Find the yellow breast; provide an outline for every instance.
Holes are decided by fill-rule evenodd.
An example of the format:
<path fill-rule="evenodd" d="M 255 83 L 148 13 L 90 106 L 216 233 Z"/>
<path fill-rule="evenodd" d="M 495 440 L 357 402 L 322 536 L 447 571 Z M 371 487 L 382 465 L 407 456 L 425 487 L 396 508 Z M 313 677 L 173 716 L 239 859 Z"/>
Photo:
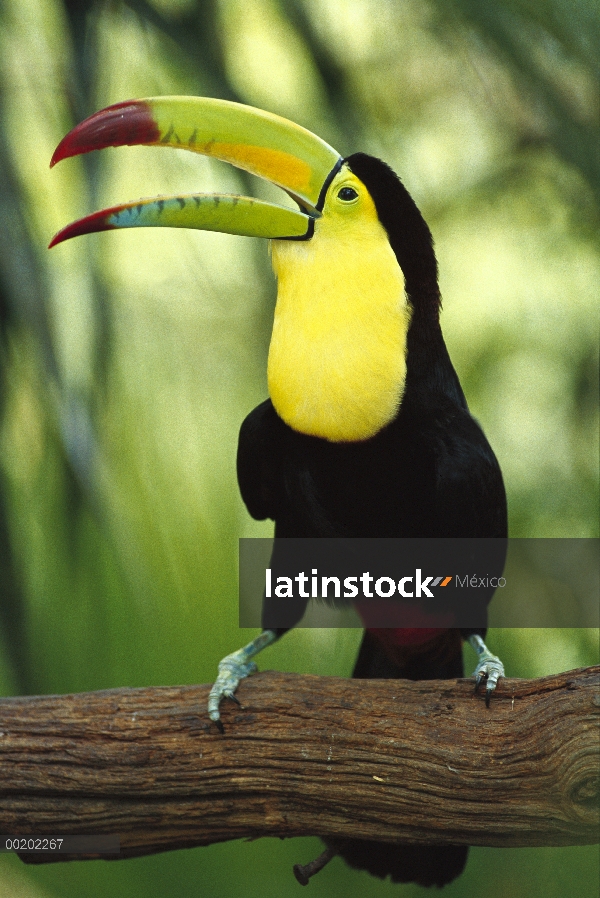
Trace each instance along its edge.
<path fill-rule="evenodd" d="M 393 419 L 399 410 L 406 376 L 406 340 L 410 319 L 410 308 L 405 295 L 403 275 L 365 186 L 347 170 L 342 170 L 330 187 L 322 218 L 316 222 L 314 235 L 309 241 L 272 241 L 272 263 L 279 283 L 268 365 L 268 383 L 271 400 L 280 417 L 296 431 L 337 442 L 368 440 Z M 359 195 L 354 204 L 334 202 L 341 188 L 350 184 Z"/>

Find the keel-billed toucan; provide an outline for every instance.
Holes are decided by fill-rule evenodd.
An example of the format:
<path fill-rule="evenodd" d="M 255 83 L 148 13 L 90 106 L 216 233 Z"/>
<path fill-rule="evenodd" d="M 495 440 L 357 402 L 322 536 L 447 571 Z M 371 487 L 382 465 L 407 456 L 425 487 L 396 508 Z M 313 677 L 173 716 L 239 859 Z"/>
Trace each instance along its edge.
<path fill-rule="evenodd" d="M 384 162 L 359 152 L 345 159 L 314 134 L 282 118 L 251 107 L 209 98 L 166 97 L 118 103 L 90 117 L 63 138 L 51 162 L 103 147 L 140 144 L 181 148 L 222 159 L 280 186 L 297 202 L 298 211 L 247 197 L 202 194 L 141 200 L 92 214 L 57 233 L 51 246 L 74 236 L 102 230 L 142 226 L 187 227 L 269 238 L 278 290 L 268 362 L 269 398 L 248 415 L 241 428 L 238 453 L 238 479 L 242 496 L 252 517 L 275 520 L 275 537 L 436 537 L 505 538 L 507 527 L 505 492 L 499 465 L 479 425 L 472 419 L 442 336 L 436 260 L 429 229 L 402 182 Z M 461 637 L 469 640 L 479 655 L 475 684 L 487 678 L 487 701 L 504 669 L 484 644 L 485 629 L 424 627 L 366 628 L 354 673 L 355 678 L 452 678 L 462 676 Z M 341 854 L 352 866 L 401 882 L 444 885 L 463 870 L 467 849 L 460 846 L 416 847 L 341 840 L 330 842 L 329 853 Z M 223 697 L 233 697 L 240 679 L 256 669 L 252 657 L 286 630 L 266 628 L 252 643 L 222 660 L 209 702 L 209 716 L 222 731 L 218 705 Z M 298 623 L 305 607 L 299 607 L 290 625 Z"/>

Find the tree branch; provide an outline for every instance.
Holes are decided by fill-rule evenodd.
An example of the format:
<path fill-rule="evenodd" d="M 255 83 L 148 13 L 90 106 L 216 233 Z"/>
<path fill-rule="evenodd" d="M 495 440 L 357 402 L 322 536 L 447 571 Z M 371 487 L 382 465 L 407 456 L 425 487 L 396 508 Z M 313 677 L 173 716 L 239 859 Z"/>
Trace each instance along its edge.
<path fill-rule="evenodd" d="M 119 834 L 122 858 L 246 837 L 332 835 L 393 842 L 517 846 L 590 844 L 598 841 L 600 666 L 533 680 L 502 679 L 487 710 L 482 695 L 473 695 L 473 680 L 414 682 L 328 678 L 267 672 L 253 676 L 239 686 L 242 709 L 227 701 L 223 709 L 224 736 L 219 735 L 205 714 L 208 686 L 116 690 L 65 696 L 24 697 L 0 700 L 0 832 L 12 835 Z M 29 863 L 68 859 L 68 854 L 22 854 Z"/>

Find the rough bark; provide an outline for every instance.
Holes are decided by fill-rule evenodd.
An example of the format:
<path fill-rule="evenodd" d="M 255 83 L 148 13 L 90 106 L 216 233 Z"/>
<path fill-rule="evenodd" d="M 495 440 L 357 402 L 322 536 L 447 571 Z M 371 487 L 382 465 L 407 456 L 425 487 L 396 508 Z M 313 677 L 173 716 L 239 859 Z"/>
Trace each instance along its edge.
<path fill-rule="evenodd" d="M 415 682 L 386 680 L 364 681 L 264 672 L 242 682 L 238 692 L 243 708 L 226 701 L 223 708 L 224 736 L 206 718 L 207 686 L 115 690 L 75 695 L 0 699 L 0 833 L 16 835 L 120 834 L 121 858 L 245 837 L 328 835 L 425 844 L 444 843 L 496 846 L 537 846 L 589 844 L 599 841 L 599 766 L 600 666 L 533 680 L 502 679 L 488 710 L 481 695 L 473 695 L 473 680 Z M 70 855 L 49 852 L 22 855 L 29 862 L 64 860 Z"/>

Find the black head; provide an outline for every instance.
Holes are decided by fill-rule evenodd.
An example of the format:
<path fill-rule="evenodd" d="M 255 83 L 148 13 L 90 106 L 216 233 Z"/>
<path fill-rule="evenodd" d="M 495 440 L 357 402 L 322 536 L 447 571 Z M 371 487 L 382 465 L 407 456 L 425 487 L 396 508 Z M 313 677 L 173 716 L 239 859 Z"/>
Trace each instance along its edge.
<path fill-rule="evenodd" d="M 372 197 L 380 221 L 388 234 L 389 240 L 405 278 L 406 290 L 413 306 L 415 315 L 439 318 L 440 296 L 437 278 L 437 265 L 431 232 L 415 203 L 397 175 L 385 162 L 363 153 L 355 153 L 344 160 L 351 170 L 364 184 Z"/>

